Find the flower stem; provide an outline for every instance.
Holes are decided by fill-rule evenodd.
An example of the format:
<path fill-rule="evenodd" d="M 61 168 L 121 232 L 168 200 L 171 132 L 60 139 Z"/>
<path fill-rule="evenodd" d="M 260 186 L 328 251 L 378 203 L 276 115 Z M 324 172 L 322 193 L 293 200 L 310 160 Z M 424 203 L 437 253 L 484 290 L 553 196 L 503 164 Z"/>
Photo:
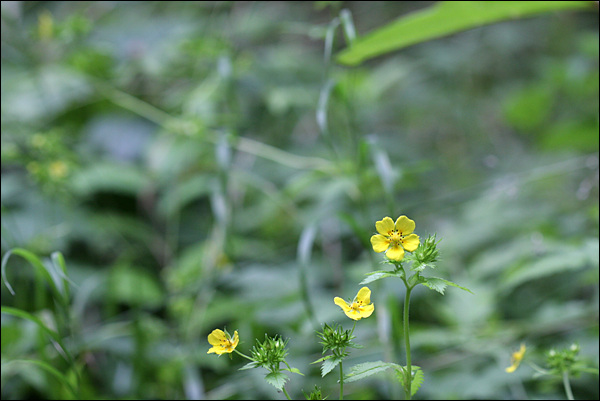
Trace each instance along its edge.
<path fill-rule="evenodd" d="M 232 350 L 241 356 L 254 362 L 255 360 L 252 358 L 242 353 L 236 349 Z"/>
<path fill-rule="evenodd" d="M 411 399 L 412 370 L 411 361 L 410 340 L 409 337 L 409 308 L 410 296 L 412 288 L 405 282 L 407 288 L 405 298 L 403 320 L 404 332 L 406 351 L 406 380 L 405 389 L 406 399 L 409 400 Z"/>
<path fill-rule="evenodd" d="M 285 395 L 289 401 L 290 400 L 291 400 L 290 396 L 289 395 L 285 389 L 285 387 L 282 387 L 282 390 Z"/>
<path fill-rule="evenodd" d="M 340 400 L 343 400 L 343 371 L 342 362 L 341 360 L 339 364 L 340 368 Z"/>
<path fill-rule="evenodd" d="M 567 371 L 563 371 L 563 383 L 565 390 L 566 395 L 568 400 L 574 400 L 570 383 L 569 376 Z"/>

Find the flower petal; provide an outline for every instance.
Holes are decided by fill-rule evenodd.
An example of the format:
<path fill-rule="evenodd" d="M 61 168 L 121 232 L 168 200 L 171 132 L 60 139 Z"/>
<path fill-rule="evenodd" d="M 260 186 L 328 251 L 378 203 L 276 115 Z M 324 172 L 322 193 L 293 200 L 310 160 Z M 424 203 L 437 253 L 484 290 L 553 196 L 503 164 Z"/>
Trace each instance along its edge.
<path fill-rule="evenodd" d="M 398 218 L 395 223 L 395 229 L 399 231 L 400 235 L 404 236 L 409 234 L 413 232 L 415 228 L 415 222 L 407 217 L 403 215 Z"/>
<path fill-rule="evenodd" d="M 401 239 L 401 242 L 406 251 L 412 252 L 415 251 L 418 247 L 420 243 L 420 240 L 418 235 L 415 234 L 411 234 Z"/>
<path fill-rule="evenodd" d="M 374 251 L 379 253 L 383 252 L 388 249 L 390 242 L 385 236 L 378 234 L 377 235 L 373 235 L 370 240 Z"/>
<path fill-rule="evenodd" d="M 366 318 L 370 316 L 373 313 L 374 309 L 374 304 L 370 304 L 365 306 L 360 310 L 360 317 L 362 318 Z"/>
<path fill-rule="evenodd" d="M 223 344 L 223 340 L 227 341 L 227 338 L 225 334 L 222 330 L 218 329 L 214 329 L 208 336 L 208 341 L 211 345 L 216 346 L 224 345 Z"/>
<path fill-rule="evenodd" d="M 394 229 L 394 224 L 393 220 L 389 217 L 386 217 L 380 221 L 376 221 L 376 228 L 379 233 L 385 236 L 390 234 Z"/>
<path fill-rule="evenodd" d="M 386 255 L 390 260 L 399 261 L 403 259 L 404 257 L 404 253 L 405 253 L 403 248 L 397 245 L 393 246 L 392 246 L 387 250 Z"/>
<path fill-rule="evenodd" d="M 359 303 L 359 305 L 364 306 L 370 304 L 370 298 L 371 290 L 367 287 L 362 287 L 357 294 L 356 298 L 355 298 L 357 303 Z"/>
<path fill-rule="evenodd" d="M 341 298 L 339 297 L 335 297 L 334 299 L 334 303 L 342 308 L 342 309 L 348 316 L 348 311 L 351 309 L 349 305 Z"/>
<path fill-rule="evenodd" d="M 237 329 L 234 333 L 232 345 L 232 349 L 235 349 L 237 346 L 239 342 L 239 335 Z"/>

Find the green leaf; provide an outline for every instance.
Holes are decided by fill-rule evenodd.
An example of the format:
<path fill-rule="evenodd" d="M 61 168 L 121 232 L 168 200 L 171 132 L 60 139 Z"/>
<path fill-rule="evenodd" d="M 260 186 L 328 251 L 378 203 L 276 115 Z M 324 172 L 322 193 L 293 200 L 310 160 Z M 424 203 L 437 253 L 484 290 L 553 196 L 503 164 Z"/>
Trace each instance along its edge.
<path fill-rule="evenodd" d="M 443 295 L 446 287 L 447 287 L 447 284 L 442 280 L 443 279 L 422 277 L 424 279 L 421 283 L 431 289 L 436 291 Z"/>
<path fill-rule="evenodd" d="M 285 374 L 279 371 L 275 372 L 271 372 L 265 376 L 265 380 L 276 388 L 281 391 L 283 388 L 285 384 L 289 379 L 289 377 Z"/>
<path fill-rule="evenodd" d="M 304 376 L 304 375 L 299 369 L 290 367 L 291 368 L 285 368 L 282 370 L 286 370 L 290 372 L 298 374 Z"/>
<path fill-rule="evenodd" d="M 347 382 L 353 382 L 370 376 L 374 374 L 382 372 L 390 368 L 393 368 L 397 370 L 401 370 L 403 368 L 401 366 L 393 363 L 389 363 L 381 361 L 377 361 L 375 362 L 368 362 L 356 365 L 352 367 L 349 374 L 345 376 L 344 381 Z"/>
<path fill-rule="evenodd" d="M 52 366 L 45 362 L 38 360 L 21 359 L 17 359 L 2 364 L 2 369 L 4 373 L 12 367 L 12 365 L 26 364 L 27 365 L 33 365 L 42 369 L 53 376 L 62 384 L 69 390 L 74 399 L 78 399 L 77 392 L 67 377 L 62 373 Z M 25 371 L 24 374 L 28 374 Z"/>
<path fill-rule="evenodd" d="M 47 334 L 51 337 L 52 344 L 68 363 L 73 364 L 74 361 L 70 353 L 63 343 L 61 337 L 58 332 L 50 328 L 39 318 L 25 311 L 18 309 L 5 306 L 0 307 L 1 314 L 2 313 L 28 320 L 34 323 L 40 328 Z"/>
<path fill-rule="evenodd" d="M 470 290 L 448 280 L 436 277 L 421 277 L 423 281 L 422 280 L 422 284 L 433 290 L 437 291 L 443 295 L 446 287 L 449 285 L 454 287 L 459 288 L 472 294 L 474 294 Z"/>
<path fill-rule="evenodd" d="M 237 370 L 246 370 L 255 368 L 259 365 L 254 361 L 248 363 L 242 367 Z"/>
<path fill-rule="evenodd" d="M 383 278 L 392 277 L 397 277 L 402 278 L 404 275 L 404 273 L 400 271 L 401 272 L 381 271 L 375 271 L 373 272 L 367 273 L 368 277 L 364 278 L 359 284 L 366 284 Z"/>
<path fill-rule="evenodd" d="M 424 380 L 424 373 L 422 369 L 420 367 L 416 366 L 412 366 L 412 370 L 415 371 L 413 378 L 412 376 L 411 391 L 411 396 L 414 396 L 422 384 Z"/>
<path fill-rule="evenodd" d="M 342 362 L 343 358 L 339 357 L 336 357 L 325 360 L 321 367 L 321 374 L 323 378 L 326 375 L 332 370 L 341 362 Z"/>
<path fill-rule="evenodd" d="M 1 266 L 1 271 L 2 279 L 11 294 L 16 295 L 12 287 L 9 283 L 6 277 L 6 267 L 9 257 L 14 254 L 22 257 L 30 263 L 36 272 L 36 274 L 43 278 L 51 287 L 54 297 L 64 305 L 68 305 L 68 294 L 60 290 L 49 269 L 36 255 L 31 252 L 21 248 L 13 248 L 5 253 L 2 259 Z M 58 258 L 56 262 L 61 262 Z M 64 260 L 62 262 L 64 266 Z M 65 268 L 62 265 L 61 268 Z"/>
<path fill-rule="evenodd" d="M 546 12 L 574 9 L 593 9 L 596 2 L 592 1 L 551 1 L 547 2 L 531 1 L 446 1 L 437 3 L 433 6 L 401 17 L 395 21 L 371 32 L 354 42 L 352 46 L 338 54 L 337 61 L 346 65 L 356 65 L 371 58 L 412 45 L 452 34 L 480 26 L 491 24 L 500 21 L 525 17 Z"/>

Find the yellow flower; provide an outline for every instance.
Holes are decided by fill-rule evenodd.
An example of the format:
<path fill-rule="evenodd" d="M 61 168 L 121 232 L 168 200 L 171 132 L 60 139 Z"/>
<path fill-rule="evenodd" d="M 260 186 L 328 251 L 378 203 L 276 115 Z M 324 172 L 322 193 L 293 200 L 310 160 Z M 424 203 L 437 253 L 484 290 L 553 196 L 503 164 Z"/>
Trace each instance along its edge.
<path fill-rule="evenodd" d="M 506 373 L 511 373 L 515 371 L 519 365 L 523 358 L 526 351 L 526 347 L 525 344 L 521 344 L 519 351 L 512 353 L 511 360 L 511 366 L 505 369 Z"/>
<path fill-rule="evenodd" d="M 229 335 L 229 334 L 219 329 L 214 329 L 208 336 L 208 341 L 212 346 L 207 353 L 216 353 L 217 355 L 221 355 L 225 353 L 231 353 L 235 349 L 239 342 L 239 337 L 237 329 L 234 333 L 233 339 Z"/>
<path fill-rule="evenodd" d="M 370 298 L 371 290 L 367 287 L 362 287 L 359 291 L 353 301 L 349 304 L 340 297 L 334 297 L 334 303 L 339 306 L 340 306 L 346 315 L 350 318 L 354 320 L 358 320 L 369 317 L 374 311 L 374 304 L 370 304 Z"/>
<path fill-rule="evenodd" d="M 376 221 L 376 228 L 379 234 L 373 235 L 370 240 L 375 252 L 382 252 L 386 251 L 386 255 L 388 259 L 396 261 L 401 261 L 404 257 L 405 250 L 411 252 L 415 251 L 419 245 L 420 241 L 418 235 L 412 233 L 416 227 L 414 221 L 403 215 L 398 218 L 395 223 L 390 217 L 386 217 L 380 221 Z"/>

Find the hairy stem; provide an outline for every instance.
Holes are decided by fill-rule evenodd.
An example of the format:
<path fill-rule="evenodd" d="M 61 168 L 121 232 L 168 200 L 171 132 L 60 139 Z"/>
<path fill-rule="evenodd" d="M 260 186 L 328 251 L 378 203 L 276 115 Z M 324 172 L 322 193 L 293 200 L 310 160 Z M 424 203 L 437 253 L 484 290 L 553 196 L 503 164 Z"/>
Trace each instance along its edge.
<path fill-rule="evenodd" d="M 291 400 L 290 396 L 289 395 L 285 389 L 285 387 L 282 387 L 282 390 L 285 395 L 289 401 L 290 400 Z"/>
<path fill-rule="evenodd" d="M 568 400 L 574 400 L 574 399 L 570 383 L 569 376 L 567 371 L 563 371 L 563 383 L 565 390 L 566 395 Z"/>
<path fill-rule="evenodd" d="M 406 351 L 406 383 L 405 387 L 406 399 L 409 400 L 411 399 L 412 370 L 411 361 L 410 340 L 409 337 L 409 308 L 410 296 L 412 288 L 407 285 L 407 289 L 405 297 L 403 320 L 404 332 Z"/>
<path fill-rule="evenodd" d="M 340 368 L 340 400 L 343 400 L 343 371 L 342 362 L 341 360 L 339 364 Z"/>

